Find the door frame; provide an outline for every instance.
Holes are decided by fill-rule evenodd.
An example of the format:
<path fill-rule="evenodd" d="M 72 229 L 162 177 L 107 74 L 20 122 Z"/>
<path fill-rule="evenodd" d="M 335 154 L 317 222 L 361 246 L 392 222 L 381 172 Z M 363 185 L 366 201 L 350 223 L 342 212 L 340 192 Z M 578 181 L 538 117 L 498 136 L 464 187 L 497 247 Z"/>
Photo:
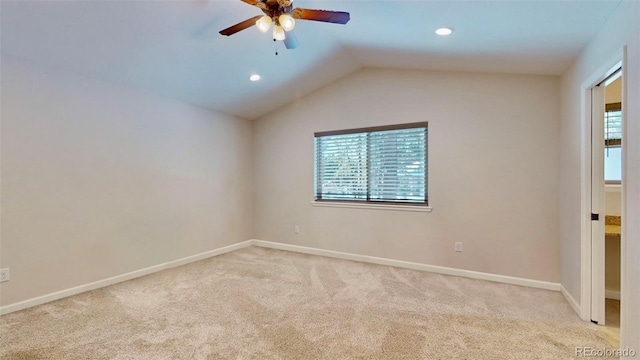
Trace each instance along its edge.
<path fill-rule="evenodd" d="M 598 220 L 591 219 L 591 244 L 592 248 L 591 265 L 591 307 L 590 320 L 600 325 L 605 325 L 605 228 L 604 224 L 606 215 L 605 204 L 604 150 L 605 150 L 604 132 L 605 110 L 605 85 L 601 84 L 591 87 L 591 140 L 592 150 L 591 157 L 592 161 L 591 182 L 591 213 L 599 216 Z"/>
<path fill-rule="evenodd" d="M 592 96 L 591 89 L 595 87 L 621 67 L 623 120 L 622 142 L 626 142 L 626 136 L 624 116 L 626 105 L 626 84 L 627 50 L 625 45 L 615 53 L 610 59 L 605 62 L 582 83 L 581 90 L 581 116 L 582 120 L 581 129 L 581 208 L 580 212 L 581 226 L 581 276 L 580 315 L 583 320 L 590 321 L 592 312 L 592 298 L 596 296 L 605 299 L 604 285 L 601 292 L 593 288 L 591 282 L 594 263 L 591 257 L 604 257 L 604 252 L 594 255 L 592 244 L 592 229 L 591 212 L 592 190 L 592 147 L 591 143 L 592 129 Z M 622 209 L 621 214 L 623 229 L 625 224 L 626 173 L 624 163 L 626 156 L 626 147 L 622 145 L 622 175 L 621 198 Z M 621 302 L 625 300 L 625 294 L 622 283 L 626 277 L 625 246 L 624 229 L 621 235 Z M 595 273 L 595 277 L 601 276 L 604 282 L 604 274 Z M 621 318 L 625 315 L 621 313 Z"/>

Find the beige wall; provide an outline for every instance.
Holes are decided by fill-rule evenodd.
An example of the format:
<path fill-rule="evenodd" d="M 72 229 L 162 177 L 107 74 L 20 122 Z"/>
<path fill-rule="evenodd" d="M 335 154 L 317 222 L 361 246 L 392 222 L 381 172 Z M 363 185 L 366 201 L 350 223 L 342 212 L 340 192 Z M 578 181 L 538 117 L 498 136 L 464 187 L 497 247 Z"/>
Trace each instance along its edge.
<path fill-rule="evenodd" d="M 605 103 L 608 104 L 613 103 L 617 103 L 621 102 L 622 96 L 621 92 L 622 88 L 622 78 L 620 77 L 605 87 Z"/>
<path fill-rule="evenodd" d="M 626 77 L 623 81 L 623 109 L 626 121 L 624 170 L 623 191 L 627 192 L 622 210 L 623 218 L 622 262 L 627 274 L 622 274 L 621 285 L 622 298 L 621 305 L 621 348 L 629 347 L 635 349 L 640 349 L 640 297 L 640 245 L 640 160 L 640 101 L 640 49 L 640 2 L 632 0 L 624 0 L 615 12 L 562 77 L 561 89 L 562 111 L 560 137 L 561 141 L 560 188 L 560 230 L 562 250 L 561 283 L 577 301 L 581 302 L 581 233 L 582 223 L 589 214 L 581 211 L 581 192 L 583 177 L 581 166 L 584 152 L 581 143 L 585 138 L 584 117 L 582 112 L 585 108 L 582 88 L 599 69 L 620 50 L 626 47 Z"/>
<path fill-rule="evenodd" d="M 251 177 L 251 125 L 247 121 L 119 86 L 36 67 L 12 58 L 2 56 L 2 148 L 1 265 L 11 269 L 11 281 L 0 284 L 0 304 L 6 305 L 151 266 L 250 239 L 252 231 L 250 187 Z"/>
<path fill-rule="evenodd" d="M 559 281 L 559 257 L 557 187 L 558 163 L 559 77 L 368 69 L 363 69 L 259 120 L 254 123 L 254 158 L 255 236 L 259 239 L 360 254 L 554 282 Z M 434 212 L 424 213 L 381 210 L 311 207 L 313 197 L 313 132 L 412 122 L 429 121 L 429 199 Z M 454 253 L 455 241 L 464 242 L 464 253 Z M 300 225 L 301 234 L 294 234 L 293 225 Z"/>
<path fill-rule="evenodd" d="M 616 292 L 620 292 L 620 274 L 621 258 L 620 247 L 621 243 L 619 237 L 611 236 L 607 236 L 605 242 L 605 290 Z M 615 296 L 611 296 L 611 298 L 615 298 Z"/>
<path fill-rule="evenodd" d="M 607 236 L 605 240 L 605 290 L 620 292 L 620 275 L 621 258 L 620 247 L 621 245 L 620 238 L 615 236 Z M 619 186 L 608 186 L 605 193 L 605 198 L 606 214 L 620 216 L 622 208 L 621 201 L 621 194 Z"/>
<path fill-rule="evenodd" d="M 605 205 L 606 215 L 613 215 L 620 216 L 622 208 L 621 201 L 621 193 L 619 188 L 607 188 L 605 191 Z"/>

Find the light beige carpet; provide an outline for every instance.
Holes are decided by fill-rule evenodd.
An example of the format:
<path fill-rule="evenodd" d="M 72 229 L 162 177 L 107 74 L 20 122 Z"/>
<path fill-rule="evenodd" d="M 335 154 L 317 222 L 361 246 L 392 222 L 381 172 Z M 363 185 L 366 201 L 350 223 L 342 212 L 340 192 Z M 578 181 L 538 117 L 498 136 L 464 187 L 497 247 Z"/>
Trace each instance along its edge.
<path fill-rule="evenodd" d="M 558 292 L 509 285 L 255 247 L 250 247 L 230 253 L 3 316 L 0 320 L 0 358 L 5 359 L 562 359 L 575 358 L 575 347 L 610 348 L 594 325 L 581 321 Z"/>

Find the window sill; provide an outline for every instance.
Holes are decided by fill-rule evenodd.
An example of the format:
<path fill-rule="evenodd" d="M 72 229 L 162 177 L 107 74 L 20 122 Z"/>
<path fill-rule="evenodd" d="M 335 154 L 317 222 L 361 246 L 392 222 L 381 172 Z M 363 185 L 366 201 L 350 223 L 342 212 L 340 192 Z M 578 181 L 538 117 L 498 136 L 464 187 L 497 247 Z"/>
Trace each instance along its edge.
<path fill-rule="evenodd" d="M 324 202 L 326 201 L 311 201 L 311 205 L 315 207 L 330 207 L 345 208 L 364 209 L 387 210 L 399 211 L 422 212 L 432 212 L 432 207 L 428 206 L 411 205 L 383 204 L 361 203 L 340 202 L 336 201 Z"/>

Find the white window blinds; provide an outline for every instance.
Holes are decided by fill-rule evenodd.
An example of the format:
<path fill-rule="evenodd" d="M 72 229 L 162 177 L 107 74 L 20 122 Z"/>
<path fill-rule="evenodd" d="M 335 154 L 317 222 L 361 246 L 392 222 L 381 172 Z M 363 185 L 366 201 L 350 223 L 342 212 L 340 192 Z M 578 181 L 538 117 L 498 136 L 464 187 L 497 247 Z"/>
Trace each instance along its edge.
<path fill-rule="evenodd" d="M 606 104 L 605 119 L 605 145 L 609 147 L 621 146 L 622 132 L 622 116 L 621 103 L 614 103 L 610 104 Z"/>
<path fill-rule="evenodd" d="M 605 108 L 605 125 L 605 148 L 604 150 L 605 154 L 604 161 L 605 181 L 609 183 L 620 183 L 622 178 L 622 162 L 621 158 L 622 154 L 621 148 L 622 138 L 622 114 L 621 103 L 608 103 Z"/>
<path fill-rule="evenodd" d="M 427 123 L 418 123 L 393 126 L 319 133 L 315 133 L 315 200 L 344 200 L 375 202 L 420 204 L 424 205 L 428 204 L 427 189 Z"/>

